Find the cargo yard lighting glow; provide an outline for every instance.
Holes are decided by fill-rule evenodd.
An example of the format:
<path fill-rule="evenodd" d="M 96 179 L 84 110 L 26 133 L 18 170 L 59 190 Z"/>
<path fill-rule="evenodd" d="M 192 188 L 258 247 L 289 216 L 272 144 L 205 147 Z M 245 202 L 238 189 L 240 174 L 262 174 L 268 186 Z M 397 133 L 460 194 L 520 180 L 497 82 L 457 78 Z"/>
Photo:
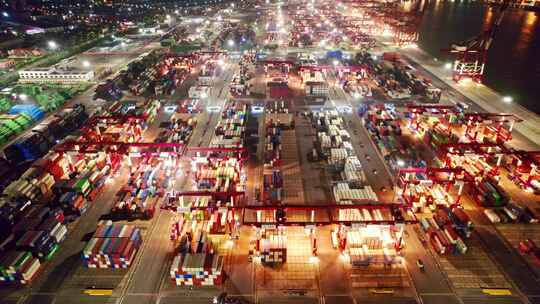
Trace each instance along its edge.
<path fill-rule="evenodd" d="M 503 102 L 508 103 L 509 103 L 513 102 L 513 98 L 510 96 L 505 96 L 502 98 Z"/>
<path fill-rule="evenodd" d="M 8 13 L 4 11 L 3 13 L 2 11 L 2 16 L 7 18 L 8 16 L 9 18 L 9 14 Z"/>
<path fill-rule="evenodd" d="M 452 68 L 452 63 L 446 63 L 444 66 L 444 68 L 448 70 Z"/>

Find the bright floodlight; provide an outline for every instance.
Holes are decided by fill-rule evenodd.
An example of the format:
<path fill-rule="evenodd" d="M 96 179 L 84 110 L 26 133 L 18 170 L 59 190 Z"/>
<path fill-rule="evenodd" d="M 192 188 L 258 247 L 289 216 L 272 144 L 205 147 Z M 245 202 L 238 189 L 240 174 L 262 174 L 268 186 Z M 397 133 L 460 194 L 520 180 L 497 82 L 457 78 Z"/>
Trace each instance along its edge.
<path fill-rule="evenodd" d="M 84 61 L 82 62 L 83 66 L 83 67 L 87 68 L 91 66 L 90 62 L 88 61 Z"/>
<path fill-rule="evenodd" d="M 406 163 L 402 160 L 398 160 L 397 162 L 398 166 L 403 167 L 405 164 Z"/>
<path fill-rule="evenodd" d="M 444 68 L 448 70 L 452 68 L 452 64 L 451 63 L 447 63 L 443 66 L 446 67 Z"/>
<path fill-rule="evenodd" d="M 8 13 L 4 11 L 3 13 L 2 11 L 2 16 L 7 17 L 9 17 L 9 14 Z"/>
<path fill-rule="evenodd" d="M 340 63 L 339 62 L 338 60 L 333 60 L 333 65 L 336 66 Z"/>
<path fill-rule="evenodd" d="M 222 66 L 225 64 L 223 60 L 221 59 L 219 59 L 218 62 L 219 65 Z"/>
<path fill-rule="evenodd" d="M 507 103 L 511 103 L 513 100 L 514 99 L 510 96 L 506 96 L 502 98 L 503 102 Z"/>
<path fill-rule="evenodd" d="M 20 93 L 19 98 L 24 101 L 27 100 L 28 96 L 25 94 L 21 94 Z"/>
<path fill-rule="evenodd" d="M 356 91 L 353 95 L 353 97 L 356 99 L 358 99 L 362 96 L 357 92 Z"/>
<path fill-rule="evenodd" d="M 53 49 L 53 50 L 58 48 L 58 46 L 56 42 L 54 41 L 48 41 L 48 44 L 49 48 Z"/>
<path fill-rule="evenodd" d="M 313 264 L 315 264 L 319 263 L 319 258 L 316 256 L 313 256 L 309 257 L 309 262 Z"/>
<path fill-rule="evenodd" d="M 228 40 L 228 45 L 231 47 L 235 45 L 235 42 L 232 40 Z"/>

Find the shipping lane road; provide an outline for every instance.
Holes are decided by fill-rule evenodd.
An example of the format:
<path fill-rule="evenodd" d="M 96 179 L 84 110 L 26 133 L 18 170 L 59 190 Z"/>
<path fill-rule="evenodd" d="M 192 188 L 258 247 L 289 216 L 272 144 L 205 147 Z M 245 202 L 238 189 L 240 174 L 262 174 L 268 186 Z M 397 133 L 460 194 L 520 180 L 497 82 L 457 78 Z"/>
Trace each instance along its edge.
<path fill-rule="evenodd" d="M 421 233 L 416 226 L 409 226 L 406 228 L 407 234 L 405 237 L 405 256 L 406 266 L 410 274 L 417 292 L 423 303 L 424 304 L 436 304 L 440 303 L 451 304 L 459 304 L 460 302 L 458 297 L 440 268 L 435 256 L 432 253 L 420 240 Z M 420 259 L 424 264 L 424 270 L 420 270 L 416 263 Z"/>
<path fill-rule="evenodd" d="M 169 238 L 169 233 L 172 214 L 168 211 L 157 209 L 153 225 L 151 225 L 147 231 L 143 246 L 139 253 L 139 257 L 135 260 L 133 272 L 127 281 L 127 288 L 123 293 L 118 303 L 123 304 L 156 303 L 159 296 L 160 288 L 164 281 L 168 281 L 170 263 L 172 259 L 173 249 L 172 243 Z"/>
<path fill-rule="evenodd" d="M 332 73 L 328 73 L 326 78 L 329 85 L 329 92 L 330 104 L 342 112 L 341 115 L 345 122 L 346 127 L 350 134 L 352 143 L 355 149 L 357 156 L 363 167 L 368 183 L 379 196 L 380 200 L 385 202 L 389 202 L 394 199 L 392 190 L 393 190 L 392 174 L 387 167 L 382 157 L 375 146 L 367 130 L 364 126 L 361 118 L 356 115 L 356 108 L 352 103 L 352 97 L 348 94 L 339 86 L 335 86 L 336 80 Z M 349 112 L 342 111 L 345 109 L 351 110 Z"/>

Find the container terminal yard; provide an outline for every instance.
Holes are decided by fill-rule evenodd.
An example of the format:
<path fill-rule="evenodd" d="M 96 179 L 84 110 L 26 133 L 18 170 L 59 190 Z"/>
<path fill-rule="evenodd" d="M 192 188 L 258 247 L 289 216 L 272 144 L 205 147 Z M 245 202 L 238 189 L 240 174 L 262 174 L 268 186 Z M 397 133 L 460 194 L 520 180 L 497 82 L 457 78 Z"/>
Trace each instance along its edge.
<path fill-rule="evenodd" d="M 187 10 L 158 35 L 140 35 L 121 44 L 121 49 L 94 48 L 59 63 L 66 69 L 91 65 L 98 78 L 90 82 L 46 85 L 21 81 L 5 92 L 36 102 L 15 104 L 1 117 L 2 175 L 0 206 L 0 303 L 281 303 L 540 303 L 540 179 L 539 118 L 480 84 L 491 36 L 485 34 L 448 50 L 457 56 L 451 68 L 428 63 L 416 45 L 418 15 L 400 12 L 392 3 L 377 1 L 270 1 L 266 0 Z M 186 45 L 205 36 L 206 46 L 175 48 L 169 45 L 178 36 Z M 495 20 L 504 16 L 505 2 L 493 10 Z"/>

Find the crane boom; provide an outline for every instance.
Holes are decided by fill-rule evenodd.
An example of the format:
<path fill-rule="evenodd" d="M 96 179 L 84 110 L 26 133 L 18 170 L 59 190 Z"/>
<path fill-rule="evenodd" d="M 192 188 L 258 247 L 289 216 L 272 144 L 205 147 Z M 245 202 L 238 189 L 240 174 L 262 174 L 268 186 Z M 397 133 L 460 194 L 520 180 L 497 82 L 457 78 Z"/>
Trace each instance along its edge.
<path fill-rule="evenodd" d="M 504 0 L 497 10 L 494 22 L 490 25 L 488 29 L 484 31 L 479 35 L 459 44 L 453 44 L 449 52 L 457 56 L 454 63 L 453 74 L 454 81 L 458 82 L 464 79 L 470 79 L 478 83 L 482 82 L 484 70 L 487 59 L 487 53 L 497 33 L 506 11 L 509 6 L 510 2 L 509 0 Z"/>

